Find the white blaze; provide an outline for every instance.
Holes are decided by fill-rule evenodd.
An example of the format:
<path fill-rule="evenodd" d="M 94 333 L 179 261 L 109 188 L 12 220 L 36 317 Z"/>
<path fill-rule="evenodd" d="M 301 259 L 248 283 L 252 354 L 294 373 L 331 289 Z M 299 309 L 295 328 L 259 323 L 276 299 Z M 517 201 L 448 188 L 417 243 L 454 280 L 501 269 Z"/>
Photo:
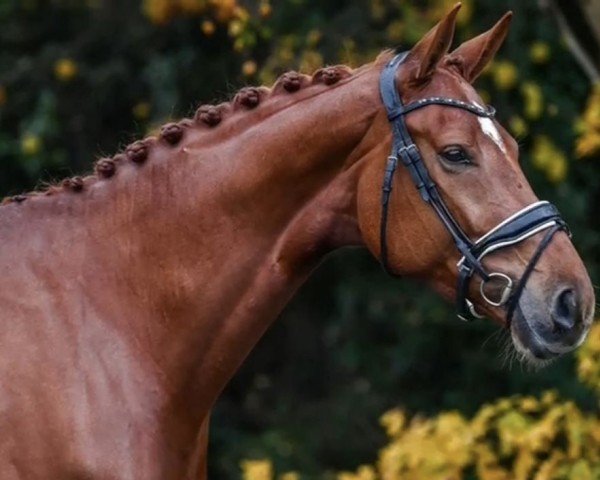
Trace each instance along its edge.
<path fill-rule="evenodd" d="M 500 149 L 505 155 L 507 153 L 506 148 L 503 142 L 499 132 L 494 123 L 490 118 L 478 117 L 478 119 L 484 134 L 490 138 Z"/>
<path fill-rule="evenodd" d="M 478 120 L 482 129 L 483 133 L 495 143 L 504 154 L 507 154 L 507 151 L 501 136 L 492 119 L 478 116 Z"/>

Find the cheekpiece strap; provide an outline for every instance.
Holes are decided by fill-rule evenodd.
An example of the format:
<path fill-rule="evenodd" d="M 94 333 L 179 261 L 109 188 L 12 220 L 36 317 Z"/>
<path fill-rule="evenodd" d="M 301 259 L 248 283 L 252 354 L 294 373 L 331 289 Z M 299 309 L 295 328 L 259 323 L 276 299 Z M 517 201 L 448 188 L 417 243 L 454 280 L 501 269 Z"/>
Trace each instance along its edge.
<path fill-rule="evenodd" d="M 483 117 L 493 115 L 493 110 L 487 109 L 460 101 L 441 97 L 433 97 L 404 106 L 401 99 L 396 86 L 396 71 L 406 58 L 409 52 L 405 52 L 397 55 L 385 65 L 380 77 L 380 93 L 389 118 L 394 118 L 391 122 L 393 132 L 392 151 L 387 164 L 383 182 L 382 203 L 382 218 L 380 232 L 380 256 L 383 267 L 386 272 L 392 272 L 388 265 L 386 236 L 388 207 L 393 185 L 393 177 L 399 161 L 406 167 L 422 199 L 433 207 L 443 223 L 452 236 L 459 250 L 463 256 L 475 260 L 470 253 L 472 242 L 455 220 L 444 203 L 435 184 L 430 176 L 421 156 L 409 133 L 405 122 L 404 115 L 409 112 L 428 105 L 437 104 L 454 106 L 475 112 Z M 481 275 L 486 276 L 485 271 L 474 261 L 476 271 Z"/>

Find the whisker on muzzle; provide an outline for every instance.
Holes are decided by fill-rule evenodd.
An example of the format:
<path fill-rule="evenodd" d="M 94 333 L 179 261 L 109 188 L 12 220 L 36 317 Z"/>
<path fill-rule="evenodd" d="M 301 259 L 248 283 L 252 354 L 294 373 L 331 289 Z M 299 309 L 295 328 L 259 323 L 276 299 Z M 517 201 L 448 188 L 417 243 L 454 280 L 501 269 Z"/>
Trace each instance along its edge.
<path fill-rule="evenodd" d="M 490 341 L 494 340 L 498 340 L 498 344 L 499 343 L 503 340 L 503 335 L 506 335 L 506 330 L 504 327 L 500 327 L 489 335 L 488 336 L 482 343 L 479 350 L 483 350 Z"/>
<path fill-rule="evenodd" d="M 517 358 L 518 353 L 514 347 L 512 339 L 510 335 L 506 330 L 503 329 L 500 331 L 505 333 L 502 336 L 501 341 L 503 344 L 500 351 L 500 358 L 502 367 L 511 370 L 514 362 Z"/>

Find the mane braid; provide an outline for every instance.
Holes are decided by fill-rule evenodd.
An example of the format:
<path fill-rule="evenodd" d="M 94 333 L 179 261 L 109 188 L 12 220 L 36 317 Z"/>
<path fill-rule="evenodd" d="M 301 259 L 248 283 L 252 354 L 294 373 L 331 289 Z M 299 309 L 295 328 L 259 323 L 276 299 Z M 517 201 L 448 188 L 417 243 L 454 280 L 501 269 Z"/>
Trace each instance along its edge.
<path fill-rule="evenodd" d="M 319 68 L 311 76 L 294 71 L 283 73 L 275 82 L 271 88 L 265 86 L 255 87 L 249 86 L 241 88 L 233 97 L 231 101 L 215 105 L 207 104 L 199 106 L 192 118 L 185 118 L 177 122 L 171 122 L 162 126 L 157 137 L 151 136 L 133 142 L 111 158 L 99 158 L 94 165 L 94 173 L 85 177 L 79 176 L 64 179 L 57 183 L 50 183 L 38 190 L 7 197 L 0 202 L 0 206 L 10 204 L 20 204 L 31 198 L 39 196 L 50 196 L 63 192 L 82 193 L 92 181 L 107 180 L 114 176 L 120 164 L 131 162 L 141 165 L 146 162 L 155 143 L 162 142 L 173 147 L 179 144 L 185 136 L 186 130 L 193 128 L 215 128 L 229 115 L 235 112 L 253 110 L 269 98 L 283 94 L 292 94 L 302 89 L 319 84 L 330 86 L 352 75 L 354 70 L 344 64 Z"/>

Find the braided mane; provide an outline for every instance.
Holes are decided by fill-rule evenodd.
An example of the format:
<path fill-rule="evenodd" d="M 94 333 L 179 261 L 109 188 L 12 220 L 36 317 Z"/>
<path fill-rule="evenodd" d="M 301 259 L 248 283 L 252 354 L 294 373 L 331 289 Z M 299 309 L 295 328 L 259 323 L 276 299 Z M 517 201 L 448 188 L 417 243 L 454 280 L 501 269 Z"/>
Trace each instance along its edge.
<path fill-rule="evenodd" d="M 0 205 L 22 203 L 33 197 L 54 195 L 65 191 L 77 193 L 84 192 L 88 185 L 98 180 L 107 180 L 114 176 L 120 165 L 130 161 L 141 166 L 147 161 L 153 146 L 159 142 L 175 148 L 190 129 L 213 129 L 235 112 L 253 110 L 270 98 L 282 95 L 289 95 L 313 85 L 333 85 L 352 75 L 353 71 L 349 66 L 339 65 L 320 68 L 311 76 L 292 71 L 287 72 L 280 76 L 272 87 L 244 87 L 237 92 L 231 101 L 214 105 L 206 104 L 199 107 L 192 118 L 185 118 L 177 122 L 167 123 L 161 127 L 158 136 L 150 136 L 132 143 L 123 150 L 112 157 L 99 158 L 95 163 L 93 175 L 69 177 L 58 183 L 46 185 L 43 189 L 4 198 Z"/>

